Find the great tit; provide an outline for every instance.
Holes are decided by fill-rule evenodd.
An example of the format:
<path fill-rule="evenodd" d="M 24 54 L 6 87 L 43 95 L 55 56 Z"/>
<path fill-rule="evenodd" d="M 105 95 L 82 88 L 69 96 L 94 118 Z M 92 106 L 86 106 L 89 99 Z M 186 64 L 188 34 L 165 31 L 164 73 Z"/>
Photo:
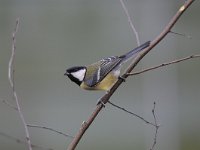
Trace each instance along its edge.
<path fill-rule="evenodd" d="M 129 60 L 129 59 L 134 57 L 139 52 L 150 45 L 150 41 L 145 42 L 145 43 L 123 55 L 119 56 L 113 56 L 101 59 L 101 60 L 90 65 L 86 66 L 75 66 L 68 69 L 67 69 L 65 74 L 64 75 L 68 76 L 71 80 L 72 81 L 79 85 L 82 89 L 91 90 L 100 90 L 109 91 L 110 89 L 118 79 L 120 76 L 120 71 L 122 64 Z"/>

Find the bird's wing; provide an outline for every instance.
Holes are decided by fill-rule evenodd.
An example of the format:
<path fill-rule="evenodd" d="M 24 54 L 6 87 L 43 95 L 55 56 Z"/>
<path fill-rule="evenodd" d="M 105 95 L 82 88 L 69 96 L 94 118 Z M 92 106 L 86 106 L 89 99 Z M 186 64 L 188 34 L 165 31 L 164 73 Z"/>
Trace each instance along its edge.
<path fill-rule="evenodd" d="M 91 72 L 91 73 L 87 71 L 86 74 L 84 81 L 89 87 L 93 87 L 94 86 L 103 80 L 107 74 L 111 72 L 111 71 L 119 66 L 122 59 L 117 56 L 110 56 L 112 57 L 105 58 L 95 63 L 88 66 L 87 68 L 92 71 Z"/>

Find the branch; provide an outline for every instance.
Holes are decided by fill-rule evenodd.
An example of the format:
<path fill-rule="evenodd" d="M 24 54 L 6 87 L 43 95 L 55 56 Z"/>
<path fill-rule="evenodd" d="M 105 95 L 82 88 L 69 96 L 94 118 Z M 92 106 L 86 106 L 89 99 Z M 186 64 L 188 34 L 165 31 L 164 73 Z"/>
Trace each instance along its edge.
<path fill-rule="evenodd" d="M 126 70 L 124 74 L 122 76 L 123 78 L 127 78 L 128 76 L 127 74 L 131 72 L 136 66 L 143 57 L 154 47 L 170 32 L 171 28 L 172 28 L 183 13 L 194 1 L 195 0 L 187 0 L 184 5 L 180 7 L 180 8 L 174 16 L 166 26 L 162 32 L 158 35 L 148 48 L 145 49 L 140 53 Z M 100 103 L 101 104 L 97 105 L 93 112 L 90 116 L 87 121 L 84 121 L 78 132 L 75 136 L 71 143 L 69 144 L 68 149 L 69 150 L 74 150 L 82 137 L 86 131 L 92 123 L 101 110 L 104 106 L 104 105 Z M 107 93 L 99 100 L 105 104 L 109 101 L 110 98 L 121 84 L 122 84 L 123 80 L 121 79 L 119 79 L 113 86 L 108 93 Z"/>
<path fill-rule="evenodd" d="M 8 79 L 10 83 L 10 85 L 12 89 L 13 96 L 17 106 L 17 110 L 21 119 L 22 122 L 24 126 L 26 136 L 26 140 L 29 148 L 29 150 L 33 150 L 32 149 L 30 138 L 29 132 L 22 112 L 21 109 L 18 98 L 17 94 L 15 90 L 14 81 L 14 61 L 15 57 L 16 43 L 16 34 L 18 30 L 19 22 L 19 17 L 16 21 L 16 24 L 15 29 L 12 35 L 12 51 L 9 63 L 8 70 Z"/>
<path fill-rule="evenodd" d="M 14 137 L 2 132 L 0 132 L 0 136 L 7 138 L 11 140 L 13 140 L 17 143 L 21 144 L 25 144 L 28 143 L 18 138 Z M 36 149 L 47 150 L 54 150 L 51 148 L 46 148 L 36 145 L 31 144 L 31 147 Z"/>
<path fill-rule="evenodd" d="M 108 103 L 117 108 L 121 110 L 134 116 L 140 119 L 146 123 L 147 124 L 149 124 L 155 127 L 156 127 L 156 124 L 152 123 L 153 122 L 148 121 L 142 117 L 138 115 L 137 114 L 130 111 L 124 108 L 109 101 L 108 102 Z"/>
<path fill-rule="evenodd" d="M 171 30 L 170 33 L 181 36 L 185 37 L 189 39 L 193 38 L 192 37 L 192 36 L 181 33 L 176 32 Z"/>
<path fill-rule="evenodd" d="M 155 126 L 155 131 L 153 143 L 150 149 L 151 150 L 153 150 L 154 149 L 157 142 L 158 128 L 159 130 L 160 125 L 158 125 L 157 120 L 155 113 L 155 108 L 156 104 L 155 101 L 153 107 L 152 112 L 154 120 L 154 123 L 148 121 L 142 117 L 138 115 L 137 114 L 130 111 L 111 102 L 109 100 L 108 103 L 117 108 L 127 113 L 131 114 L 131 115 L 136 117 L 142 120 L 143 121 L 147 124 L 149 124 L 153 126 L 154 128 Z"/>
<path fill-rule="evenodd" d="M 3 104 L 4 103 L 5 104 L 9 107 L 17 111 L 18 111 L 17 107 L 16 107 L 8 102 L 7 100 L 1 100 Z"/>
<path fill-rule="evenodd" d="M 152 150 L 154 149 L 157 142 L 158 128 L 159 130 L 160 125 L 158 125 L 157 120 L 155 113 L 155 109 L 156 103 L 155 101 L 154 103 L 152 111 L 153 117 L 154 118 L 155 130 L 154 140 L 151 148 L 149 149 Z"/>
<path fill-rule="evenodd" d="M 128 10 L 125 5 L 123 0 L 120 0 L 122 6 L 125 12 L 128 19 L 128 21 L 130 25 L 132 30 L 136 37 L 137 44 L 139 47 L 140 43 L 139 36 L 137 31 L 134 25 L 133 24 L 130 16 Z"/>
<path fill-rule="evenodd" d="M 26 123 L 27 127 L 31 127 L 44 129 L 49 130 L 53 132 L 55 132 L 66 137 L 73 138 L 75 138 L 73 136 L 69 135 L 55 129 L 49 127 L 43 126 L 32 124 L 27 124 Z M 5 100 L 1 100 L 2 102 L 3 103 L 7 105 L 9 107 L 17 111 L 18 111 L 17 107 L 14 106 L 7 101 Z"/>
<path fill-rule="evenodd" d="M 49 127 L 43 126 L 32 124 L 27 124 L 28 127 L 31 127 L 44 129 L 55 132 L 66 137 L 73 138 L 75 138 L 73 136 L 66 134 L 62 132 Z"/>
<path fill-rule="evenodd" d="M 178 63 L 184 61 L 195 58 L 199 58 L 200 56 L 200 55 L 192 55 L 190 56 L 189 56 L 179 59 L 168 62 L 155 66 L 145 69 L 142 70 L 137 72 L 132 73 L 128 73 L 126 74 L 130 76 L 134 75 L 138 75 L 149 71 L 154 70 L 158 68 L 159 68 L 170 65 Z"/>

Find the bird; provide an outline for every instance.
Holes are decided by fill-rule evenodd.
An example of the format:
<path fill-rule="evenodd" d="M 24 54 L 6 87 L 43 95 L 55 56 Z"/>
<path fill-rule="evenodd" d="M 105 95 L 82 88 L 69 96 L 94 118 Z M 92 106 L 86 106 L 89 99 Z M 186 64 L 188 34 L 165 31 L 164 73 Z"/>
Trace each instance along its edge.
<path fill-rule="evenodd" d="M 83 89 L 88 90 L 99 90 L 108 92 L 116 82 L 119 78 L 123 80 L 125 80 L 124 78 L 120 76 L 120 71 L 122 67 L 122 65 L 130 59 L 135 57 L 137 53 L 146 48 L 150 45 L 150 41 L 148 41 L 143 44 L 130 51 L 123 55 L 119 56 L 112 56 L 105 58 L 102 59 L 90 65 L 84 66 L 85 65 L 71 67 L 67 69 L 64 75 L 69 77 L 70 80 L 74 82 L 78 85 Z"/>

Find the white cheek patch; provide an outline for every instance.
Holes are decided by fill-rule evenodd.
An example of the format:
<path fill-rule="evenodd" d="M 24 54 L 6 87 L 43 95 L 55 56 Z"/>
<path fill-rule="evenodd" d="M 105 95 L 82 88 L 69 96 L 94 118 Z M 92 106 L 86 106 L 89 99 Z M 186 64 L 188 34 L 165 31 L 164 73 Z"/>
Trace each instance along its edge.
<path fill-rule="evenodd" d="M 80 70 L 76 72 L 71 73 L 72 75 L 80 81 L 83 81 L 85 75 L 86 69 L 81 69 L 83 70 Z"/>

